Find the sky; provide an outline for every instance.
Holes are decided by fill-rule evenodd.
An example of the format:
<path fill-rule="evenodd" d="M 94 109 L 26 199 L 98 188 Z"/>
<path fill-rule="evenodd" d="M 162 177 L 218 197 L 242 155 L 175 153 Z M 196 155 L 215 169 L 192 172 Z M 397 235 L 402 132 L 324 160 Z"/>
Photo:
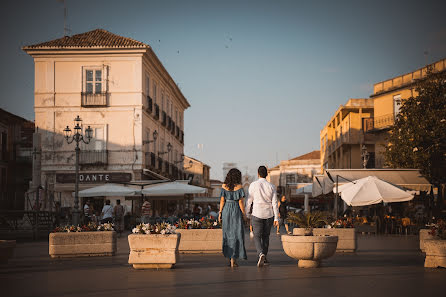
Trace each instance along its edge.
<path fill-rule="evenodd" d="M 319 149 L 319 133 L 339 106 L 346 103 L 349 98 L 369 98 L 373 84 L 411 71 L 446 57 L 446 1 L 272 1 L 223 1 L 163 0 L 132 1 L 66 0 L 68 12 L 67 23 L 72 35 L 100 28 L 150 44 L 191 105 L 185 112 L 185 153 L 211 166 L 211 178 L 222 179 L 222 163 L 235 162 L 243 173 L 255 174 L 259 165 L 276 166 L 280 160 L 292 158 Z M 64 33 L 63 3 L 56 0 L 27 1 L 23 0 L 2 0 L 0 6 L 0 108 L 34 121 L 34 66 L 32 58 L 21 50 L 22 46 L 60 38 Z"/>

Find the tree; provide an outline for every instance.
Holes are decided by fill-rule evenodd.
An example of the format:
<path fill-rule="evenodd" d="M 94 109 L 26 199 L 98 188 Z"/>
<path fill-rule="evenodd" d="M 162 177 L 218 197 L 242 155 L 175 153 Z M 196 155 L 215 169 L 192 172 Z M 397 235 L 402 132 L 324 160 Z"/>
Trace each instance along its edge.
<path fill-rule="evenodd" d="M 400 111 L 395 120 L 395 123 L 389 134 L 385 155 L 386 162 L 388 166 L 396 168 L 416 168 L 420 169 L 422 174 L 434 185 L 439 188 L 440 198 L 442 187 L 446 182 L 446 71 L 436 72 L 432 67 L 428 67 L 426 77 L 415 82 L 415 86 L 416 96 L 403 101 Z"/>

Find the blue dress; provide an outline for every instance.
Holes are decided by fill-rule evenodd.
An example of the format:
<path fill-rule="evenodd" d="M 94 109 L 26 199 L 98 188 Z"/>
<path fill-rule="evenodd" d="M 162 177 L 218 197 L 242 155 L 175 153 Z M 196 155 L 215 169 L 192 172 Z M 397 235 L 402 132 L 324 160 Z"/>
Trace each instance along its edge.
<path fill-rule="evenodd" d="M 224 207 L 222 211 L 222 223 L 223 239 L 222 246 L 223 254 L 226 258 L 243 259 L 247 259 L 244 241 L 244 225 L 242 213 L 239 204 L 239 199 L 244 198 L 245 194 L 243 188 L 235 191 L 228 191 L 222 188 L 220 197 L 224 197 L 225 201 Z"/>

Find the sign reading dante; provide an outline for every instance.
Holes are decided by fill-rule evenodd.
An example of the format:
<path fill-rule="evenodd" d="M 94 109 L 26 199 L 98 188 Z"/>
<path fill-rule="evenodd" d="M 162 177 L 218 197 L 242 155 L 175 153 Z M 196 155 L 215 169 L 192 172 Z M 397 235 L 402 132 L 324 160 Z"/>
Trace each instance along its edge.
<path fill-rule="evenodd" d="M 119 182 L 130 182 L 132 178 L 131 173 L 117 172 L 110 173 L 106 173 L 100 172 L 102 173 L 79 173 L 79 183 L 96 183 Z M 56 175 L 56 183 L 75 183 L 75 173 L 60 173 Z"/>

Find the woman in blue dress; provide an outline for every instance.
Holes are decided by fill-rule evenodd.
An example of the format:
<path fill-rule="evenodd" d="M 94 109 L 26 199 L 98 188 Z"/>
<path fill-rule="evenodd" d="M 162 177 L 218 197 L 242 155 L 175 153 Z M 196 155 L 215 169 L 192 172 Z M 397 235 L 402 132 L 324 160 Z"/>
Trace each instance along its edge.
<path fill-rule="evenodd" d="M 234 168 L 228 172 L 225 182 L 222 186 L 221 193 L 219 219 L 222 223 L 223 239 L 222 246 L 223 254 L 225 257 L 230 259 L 230 267 L 237 267 L 238 265 L 236 261 L 238 259 L 247 259 L 244 241 L 244 221 L 246 221 L 246 214 L 244 204 L 245 193 L 241 185 L 241 173 L 238 169 Z"/>

